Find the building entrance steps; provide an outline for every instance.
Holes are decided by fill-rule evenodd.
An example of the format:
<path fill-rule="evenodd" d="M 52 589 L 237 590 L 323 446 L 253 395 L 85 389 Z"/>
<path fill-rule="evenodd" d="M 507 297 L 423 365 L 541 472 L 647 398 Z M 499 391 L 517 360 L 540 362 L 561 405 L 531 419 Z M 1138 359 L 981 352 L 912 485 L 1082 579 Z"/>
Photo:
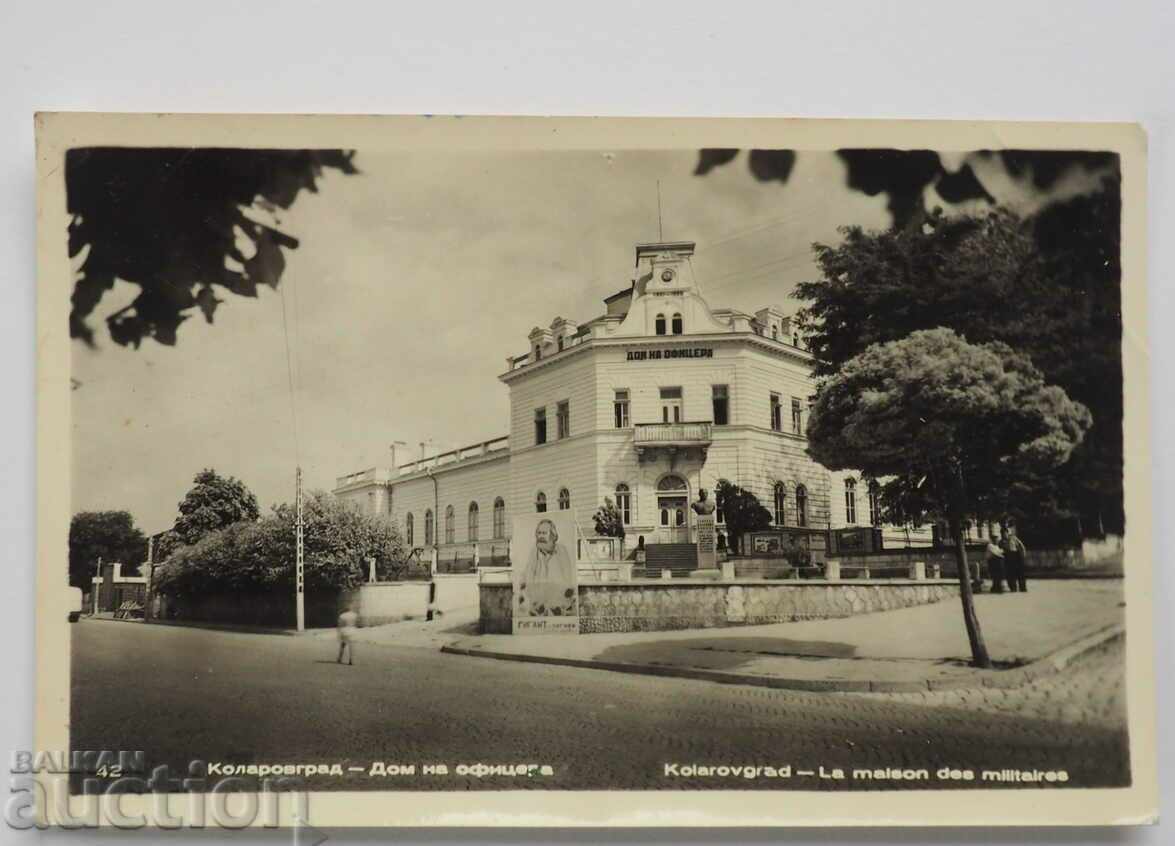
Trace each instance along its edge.
<path fill-rule="evenodd" d="M 674 577 L 683 577 L 688 575 L 697 569 L 698 563 L 696 545 L 692 543 L 661 543 L 646 545 L 646 562 L 645 569 L 654 577 L 660 577 L 661 571 L 670 570 Z"/>

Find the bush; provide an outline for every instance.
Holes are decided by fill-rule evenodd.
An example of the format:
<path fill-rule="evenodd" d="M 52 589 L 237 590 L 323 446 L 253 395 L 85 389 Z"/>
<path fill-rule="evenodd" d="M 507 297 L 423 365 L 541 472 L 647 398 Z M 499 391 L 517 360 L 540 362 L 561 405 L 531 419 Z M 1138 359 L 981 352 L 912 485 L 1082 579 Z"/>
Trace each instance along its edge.
<path fill-rule="evenodd" d="M 194 544 L 178 547 L 156 571 L 155 587 L 164 594 L 177 595 L 230 591 L 241 592 L 271 589 L 293 589 L 295 582 L 296 531 L 294 507 L 284 503 L 256 522 L 243 521 L 209 533 Z M 392 523 L 364 513 L 319 491 L 307 497 L 304 504 L 304 577 L 306 590 L 352 590 L 368 578 L 368 557 L 375 557 L 377 572 L 397 574 L 404 566 L 405 551 L 398 532 Z"/>

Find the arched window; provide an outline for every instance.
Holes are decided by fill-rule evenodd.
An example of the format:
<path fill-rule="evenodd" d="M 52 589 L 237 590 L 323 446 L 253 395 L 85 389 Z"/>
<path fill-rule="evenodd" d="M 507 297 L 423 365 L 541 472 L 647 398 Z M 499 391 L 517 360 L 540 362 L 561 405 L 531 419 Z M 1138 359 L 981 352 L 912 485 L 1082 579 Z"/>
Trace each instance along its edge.
<path fill-rule="evenodd" d="M 631 525 L 631 494 L 629 485 L 621 483 L 616 486 L 615 493 L 616 507 L 620 515 L 621 519 L 623 525 Z"/>
<path fill-rule="evenodd" d="M 682 315 L 679 313 L 675 313 L 672 318 L 672 334 L 679 335 L 683 333 L 683 324 Z"/>
<path fill-rule="evenodd" d="M 785 525 L 785 514 L 786 488 L 782 482 L 776 482 L 774 486 L 774 521 L 777 526 L 781 526 Z"/>
<path fill-rule="evenodd" d="M 684 479 L 679 476 L 670 474 L 662 478 L 657 484 L 657 488 L 658 492 L 666 492 L 683 491 L 687 490 L 687 485 Z"/>
<path fill-rule="evenodd" d="M 559 510 L 569 510 L 571 504 L 570 491 L 566 488 L 560 488 L 558 495 L 558 504 Z"/>
<path fill-rule="evenodd" d="M 872 482 L 869 486 L 868 493 L 868 500 L 870 524 L 874 526 L 881 526 L 881 514 L 880 487 L 876 482 Z M 979 523 L 979 537 L 983 538 L 983 524 Z"/>
<path fill-rule="evenodd" d="M 797 526 L 804 527 L 808 526 L 807 499 L 806 486 L 802 485 L 797 485 L 795 494 L 796 506 L 796 522 Z"/>
<path fill-rule="evenodd" d="M 432 546 L 434 541 L 434 516 L 431 509 L 427 509 L 425 513 L 425 531 L 424 546 Z"/>
<path fill-rule="evenodd" d="M 476 501 L 470 503 L 468 510 L 468 541 L 475 542 L 479 540 L 479 507 Z"/>
<path fill-rule="evenodd" d="M 547 499 L 545 493 L 541 491 L 539 491 L 536 496 L 535 502 L 536 512 L 539 513 L 545 513 L 547 510 Z"/>
<path fill-rule="evenodd" d="M 495 499 L 493 509 L 493 534 L 494 538 L 505 538 L 505 504 L 503 499 L 499 497 Z"/>
<path fill-rule="evenodd" d="M 446 507 L 445 518 L 445 544 L 453 544 L 455 540 L 455 528 L 454 509 L 452 505 Z"/>
<path fill-rule="evenodd" d="M 857 522 L 856 515 L 856 480 L 852 478 L 847 478 L 844 483 L 845 516 L 847 524 L 854 524 Z"/>
<path fill-rule="evenodd" d="M 407 546 L 411 549 L 414 544 L 414 518 L 412 513 L 408 513 L 406 517 L 406 530 L 405 534 Z"/>
<path fill-rule="evenodd" d="M 664 314 L 657 314 L 655 321 L 655 333 L 658 335 L 666 335 L 666 320 Z"/>

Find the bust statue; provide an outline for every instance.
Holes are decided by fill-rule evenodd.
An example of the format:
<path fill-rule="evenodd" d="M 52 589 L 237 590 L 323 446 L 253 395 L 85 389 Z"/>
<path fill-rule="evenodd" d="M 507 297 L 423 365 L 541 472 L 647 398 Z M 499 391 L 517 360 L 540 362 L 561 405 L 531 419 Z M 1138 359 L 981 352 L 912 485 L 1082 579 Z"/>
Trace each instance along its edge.
<path fill-rule="evenodd" d="M 706 489 L 703 488 L 698 491 L 698 500 L 690 505 L 695 514 L 702 515 L 710 515 L 715 511 L 715 507 L 714 503 L 709 501 Z"/>

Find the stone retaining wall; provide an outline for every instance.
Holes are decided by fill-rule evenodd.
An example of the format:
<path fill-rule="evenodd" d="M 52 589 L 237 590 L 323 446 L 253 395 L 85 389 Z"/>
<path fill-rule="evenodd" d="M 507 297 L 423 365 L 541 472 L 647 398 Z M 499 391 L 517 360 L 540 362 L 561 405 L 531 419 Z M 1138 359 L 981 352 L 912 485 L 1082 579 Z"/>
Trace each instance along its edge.
<path fill-rule="evenodd" d="M 742 581 L 728 582 L 672 580 L 580 585 L 580 632 L 651 631 L 749 625 L 844 617 L 936 602 L 959 595 L 957 583 L 946 581 L 921 581 L 891 579 L 884 582 L 849 581 L 833 582 L 810 580 L 795 582 Z M 512 629 L 511 605 L 512 585 L 485 583 L 480 585 L 480 630 L 484 633 L 510 633 Z"/>

